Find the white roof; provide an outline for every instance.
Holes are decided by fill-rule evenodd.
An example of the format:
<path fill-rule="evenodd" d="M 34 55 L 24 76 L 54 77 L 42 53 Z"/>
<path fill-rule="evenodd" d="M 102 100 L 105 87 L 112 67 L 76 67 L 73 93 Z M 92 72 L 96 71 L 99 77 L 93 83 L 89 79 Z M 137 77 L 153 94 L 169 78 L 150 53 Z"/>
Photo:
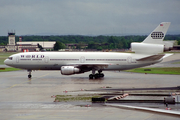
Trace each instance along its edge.
<path fill-rule="evenodd" d="M 41 40 L 41 42 L 35 41 L 37 42 L 31 41 L 33 42 L 17 42 L 18 45 L 28 44 L 35 45 L 39 44 L 40 45 L 44 48 L 53 48 L 55 43 L 57 42 L 53 41 L 50 41 L 52 42 L 46 41 L 42 42 Z"/>

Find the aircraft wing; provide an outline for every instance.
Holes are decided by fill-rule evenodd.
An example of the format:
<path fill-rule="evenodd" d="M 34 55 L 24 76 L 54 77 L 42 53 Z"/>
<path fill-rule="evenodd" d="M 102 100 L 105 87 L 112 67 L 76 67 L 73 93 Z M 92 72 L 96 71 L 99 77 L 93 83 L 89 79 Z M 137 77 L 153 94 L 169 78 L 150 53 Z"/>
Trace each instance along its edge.
<path fill-rule="evenodd" d="M 70 64 L 66 64 L 68 65 L 72 65 L 76 67 L 77 68 L 82 68 L 92 70 L 93 69 L 98 70 L 107 68 L 110 64 L 111 65 L 113 64 L 105 63 L 79 63 L 81 64 L 77 63 L 79 64 L 75 63 L 74 64 L 72 63 Z"/>
<path fill-rule="evenodd" d="M 136 60 L 139 61 L 153 61 L 158 60 L 162 58 L 164 58 L 162 57 L 166 55 L 162 54 L 159 54 L 161 55 L 153 55 L 146 57 L 138 59 Z"/>

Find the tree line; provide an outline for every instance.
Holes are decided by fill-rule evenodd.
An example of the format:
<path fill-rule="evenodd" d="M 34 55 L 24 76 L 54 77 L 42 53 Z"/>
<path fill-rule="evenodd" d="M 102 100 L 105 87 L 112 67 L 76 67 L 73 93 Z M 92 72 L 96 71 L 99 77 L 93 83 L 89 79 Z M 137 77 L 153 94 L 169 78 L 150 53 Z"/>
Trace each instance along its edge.
<path fill-rule="evenodd" d="M 22 41 L 56 41 L 57 46 L 55 47 L 60 47 L 65 48 L 65 44 L 77 44 L 77 49 L 81 49 L 81 47 L 83 44 L 87 44 L 89 46 L 85 49 L 100 49 L 98 50 L 105 49 L 126 49 L 130 48 L 131 41 L 132 42 L 140 42 L 144 40 L 147 36 L 132 36 L 134 35 L 128 36 L 101 36 L 103 35 L 97 36 L 89 36 L 75 35 L 57 36 L 36 36 L 30 35 L 32 36 L 20 36 L 22 37 Z M 178 40 L 179 45 L 180 43 L 180 35 L 166 35 L 165 40 Z M 0 36 L 0 45 L 7 45 L 8 41 L 8 37 L 6 36 Z M 15 37 L 17 43 L 19 40 L 19 36 L 18 36 Z"/>

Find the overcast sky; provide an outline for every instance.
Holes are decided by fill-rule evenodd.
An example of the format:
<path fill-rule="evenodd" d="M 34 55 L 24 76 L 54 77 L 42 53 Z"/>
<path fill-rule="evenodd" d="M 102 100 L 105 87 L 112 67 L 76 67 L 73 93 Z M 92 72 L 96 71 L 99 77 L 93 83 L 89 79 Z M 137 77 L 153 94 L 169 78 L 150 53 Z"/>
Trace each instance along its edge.
<path fill-rule="evenodd" d="M 121 35 L 132 34 L 149 34 L 161 22 L 171 22 L 171 25 L 169 29 L 167 34 L 180 34 L 180 0 L 0 0 L 0 36 L 7 36 L 8 31 L 15 30 L 17 35 L 81 35 L 98 35 L 117 34 Z"/>

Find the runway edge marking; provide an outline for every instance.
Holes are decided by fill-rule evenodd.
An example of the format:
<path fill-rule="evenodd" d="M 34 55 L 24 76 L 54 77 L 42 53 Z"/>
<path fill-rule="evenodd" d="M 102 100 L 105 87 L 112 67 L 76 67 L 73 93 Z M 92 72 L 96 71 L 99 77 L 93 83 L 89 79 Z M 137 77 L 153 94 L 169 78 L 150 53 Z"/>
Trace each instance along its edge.
<path fill-rule="evenodd" d="M 115 104 L 111 104 L 107 103 L 104 105 L 109 106 L 115 107 L 126 108 L 133 109 L 142 110 L 154 112 L 164 113 L 167 114 L 176 115 L 180 116 L 180 112 L 171 110 L 155 109 L 153 108 L 140 107 L 134 106 L 125 105 Z"/>

